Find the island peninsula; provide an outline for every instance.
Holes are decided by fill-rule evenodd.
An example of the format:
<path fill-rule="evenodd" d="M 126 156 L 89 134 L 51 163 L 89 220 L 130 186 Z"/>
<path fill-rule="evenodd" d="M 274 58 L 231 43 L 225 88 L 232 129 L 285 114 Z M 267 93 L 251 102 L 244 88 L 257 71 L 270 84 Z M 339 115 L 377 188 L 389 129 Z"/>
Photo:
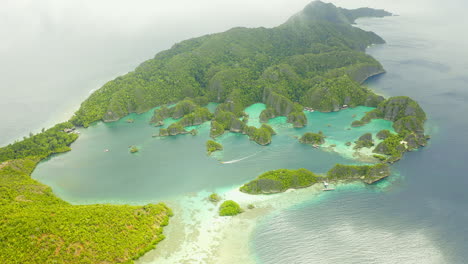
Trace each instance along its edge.
<path fill-rule="evenodd" d="M 363 147 L 373 147 L 380 163 L 372 166 L 353 166 L 337 165 L 326 174 L 329 180 L 361 180 L 369 184 L 389 175 L 389 163 L 399 160 L 404 153 L 425 145 L 428 137 L 424 133 L 425 113 L 415 101 L 407 97 L 394 97 L 386 99 L 362 85 L 367 78 L 385 72 L 380 63 L 364 52 L 369 45 L 385 43 L 376 33 L 362 30 L 352 25 L 359 17 L 380 17 L 392 15 L 385 11 L 366 8 L 347 10 L 315 0 L 280 26 L 273 28 L 234 28 L 222 33 L 208 35 L 180 42 L 137 67 L 134 71 L 110 81 L 84 101 L 70 120 L 6 146 L 0 149 L 0 184 L 1 240 L 5 246 L 0 249 L 0 262 L 5 263 L 34 263 L 53 262 L 86 263 L 130 263 L 151 249 L 164 238 L 162 227 L 168 224 L 173 211 L 163 204 L 150 204 L 142 206 L 114 205 L 73 205 L 56 197 L 50 188 L 32 179 L 30 175 L 39 162 L 54 154 L 70 151 L 70 145 L 79 137 L 74 131 L 74 127 L 87 127 L 96 121 L 112 122 L 125 117 L 130 113 L 141 113 L 160 106 L 148 122 L 155 126 L 163 126 L 166 118 L 179 119 L 176 123 L 159 131 L 158 137 L 172 136 L 189 133 L 196 136 L 196 132 L 185 128 L 210 121 L 210 137 L 216 138 L 226 133 L 241 133 L 262 146 L 274 142 L 275 131 L 266 123 L 273 118 L 283 115 L 294 128 L 301 128 L 309 122 L 304 111 L 334 112 L 346 107 L 367 106 L 376 108 L 352 126 L 364 125 L 374 119 L 385 119 L 393 122 L 395 133 L 378 133 L 383 141 L 375 146 L 363 143 Z M 304 188 L 320 181 L 322 176 L 298 168 L 294 171 L 285 170 L 266 173 L 240 189 L 248 193 L 276 193 L 292 188 Z M 259 118 L 264 124 L 258 127 L 248 125 L 248 116 L 244 111 L 245 107 L 260 102 L 267 106 Z M 327 139 L 316 135 L 304 136 L 302 143 L 320 143 Z M 213 114 L 205 107 L 208 102 L 219 103 Z M 220 146 L 210 143 L 207 151 L 221 150 Z"/>

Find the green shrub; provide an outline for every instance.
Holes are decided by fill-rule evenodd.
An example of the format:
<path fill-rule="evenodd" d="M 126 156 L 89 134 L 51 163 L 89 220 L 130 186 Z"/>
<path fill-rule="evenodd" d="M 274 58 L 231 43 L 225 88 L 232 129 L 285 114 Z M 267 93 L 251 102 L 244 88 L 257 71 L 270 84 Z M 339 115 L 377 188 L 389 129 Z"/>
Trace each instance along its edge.
<path fill-rule="evenodd" d="M 222 203 L 219 209 L 219 215 L 222 216 L 234 216 L 239 214 L 243 212 L 243 211 L 240 206 L 236 202 L 231 200 L 227 200 Z"/>
<path fill-rule="evenodd" d="M 217 194 L 215 193 L 213 193 L 208 197 L 209 201 L 210 201 L 214 203 L 219 203 L 217 202 L 221 201 L 221 197 Z"/>

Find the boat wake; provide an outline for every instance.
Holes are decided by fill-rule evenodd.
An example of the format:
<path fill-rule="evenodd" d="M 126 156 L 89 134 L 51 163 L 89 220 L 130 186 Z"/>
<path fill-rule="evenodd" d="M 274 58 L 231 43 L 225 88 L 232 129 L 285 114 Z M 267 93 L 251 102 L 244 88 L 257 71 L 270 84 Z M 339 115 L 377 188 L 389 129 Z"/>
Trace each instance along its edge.
<path fill-rule="evenodd" d="M 225 164 L 229 164 L 236 163 L 243 160 L 247 159 L 254 156 L 258 154 L 260 152 L 257 152 L 253 154 L 239 159 L 228 161 L 223 161 L 220 163 Z"/>

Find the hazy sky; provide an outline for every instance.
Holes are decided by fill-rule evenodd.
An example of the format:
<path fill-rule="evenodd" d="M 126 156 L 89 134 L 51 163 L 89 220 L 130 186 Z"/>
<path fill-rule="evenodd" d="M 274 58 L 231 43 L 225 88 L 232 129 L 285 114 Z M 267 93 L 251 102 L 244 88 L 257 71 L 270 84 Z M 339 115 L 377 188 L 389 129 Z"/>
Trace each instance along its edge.
<path fill-rule="evenodd" d="M 178 41 L 205 34 L 223 31 L 235 26 L 257 27 L 261 26 L 272 27 L 280 24 L 293 14 L 301 10 L 310 0 L 239 0 L 235 1 L 219 0 L 143 0 L 133 1 L 99 0 L 3 0 L 0 9 L 0 95 L 0 119 L 2 123 L 0 130 L 0 146 L 26 134 L 70 117 L 80 104 L 89 94 L 90 90 L 98 88 L 107 81 L 131 70 L 143 61 L 154 56 L 157 52 L 168 48 Z M 351 8 L 366 6 L 385 9 L 402 15 L 423 14 L 432 18 L 441 12 L 453 12 L 462 0 L 451 0 L 448 5 L 445 1 L 425 0 L 336 0 L 332 2 L 340 6 Z"/>

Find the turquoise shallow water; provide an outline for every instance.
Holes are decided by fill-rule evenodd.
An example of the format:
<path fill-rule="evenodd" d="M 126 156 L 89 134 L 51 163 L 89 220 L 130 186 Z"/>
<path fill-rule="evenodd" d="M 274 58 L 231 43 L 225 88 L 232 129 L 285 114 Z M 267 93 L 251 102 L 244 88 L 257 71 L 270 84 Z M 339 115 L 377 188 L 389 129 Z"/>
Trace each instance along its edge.
<path fill-rule="evenodd" d="M 183 194 L 214 190 L 242 184 L 269 170 L 283 168 L 306 168 L 319 173 L 324 173 L 336 163 L 355 163 L 359 161 L 352 159 L 352 148 L 344 145 L 347 141 L 354 141 L 366 131 L 376 133 L 382 129 L 391 129 L 391 122 L 381 120 L 373 122 L 363 127 L 348 129 L 352 121 L 361 117 L 373 108 L 365 107 L 358 107 L 331 113 L 307 113 L 309 123 L 305 128 L 295 129 L 282 117 L 271 119 L 269 123 L 277 132 L 269 146 L 261 146 L 249 140 L 245 134 L 227 133 L 216 140 L 224 144 L 224 151 L 219 152 L 210 157 L 205 154 L 205 143 L 209 138 L 209 122 L 196 127 L 199 131 L 198 136 L 184 135 L 161 138 L 151 136 L 160 130 L 148 124 L 152 111 L 140 115 L 134 114 L 113 123 L 98 123 L 87 129 L 82 129 L 80 139 L 73 144 L 71 152 L 53 156 L 39 165 L 33 174 L 33 178 L 51 186 L 57 195 L 72 203 L 142 203 L 173 198 Z M 326 144 L 337 144 L 338 153 L 314 148 L 299 143 L 297 138 L 307 131 L 317 132 L 322 131 L 327 137 Z M 254 104 L 245 110 L 250 116 L 249 125 L 259 126 L 258 117 L 261 111 L 266 107 L 262 104 Z M 127 148 L 134 144 L 141 150 L 135 154 L 130 154 Z M 167 119 L 165 127 L 176 120 Z M 135 119 L 133 123 L 126 123 L 127 118 Z M 215 105 L 210 103 L 210 108 L 214 109 Z"/>

